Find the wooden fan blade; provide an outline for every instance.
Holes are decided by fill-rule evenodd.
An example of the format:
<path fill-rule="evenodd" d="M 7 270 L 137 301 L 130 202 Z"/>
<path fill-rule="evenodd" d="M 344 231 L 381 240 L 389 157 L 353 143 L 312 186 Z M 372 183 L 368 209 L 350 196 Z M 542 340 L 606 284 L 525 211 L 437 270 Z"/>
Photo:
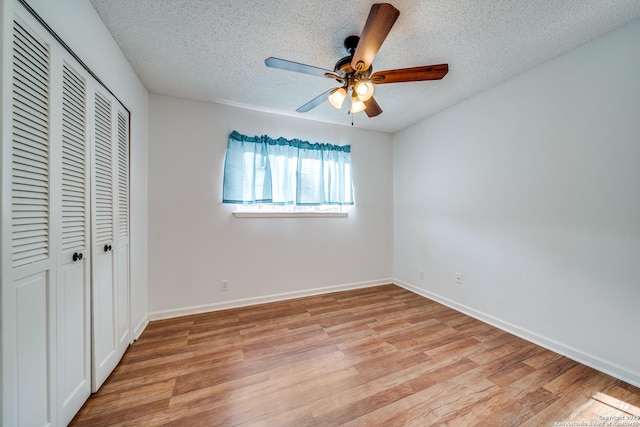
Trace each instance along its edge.
<path fill-rule="evenodd" d="M 378 103 L 377 103 L 373 97 L 372 96 L 369 100 L 365 101 L 364 102 L 366 108 L 365 111 L 368 117 L 374 117 L 382 113 L 382 110 Z"/>
<path fill-rule="evenodd" d="M 397 19 L 400 13 L 397 9 L 390 4 L 386 3 L 373 4 L 360 37 L 358 44 L 351 63 L 352 68 L 359 72 L 367 70 L 370 66 L 378 51 Z"/>
<path fill-rule="evenodd" d="M 297 109 L 296 111 L 301 113 L 309 111 L 328 99 L 328 96 L 333 89 L 329 89 Z"/>
<path fill-rule="evenodd" d="M 339 75 L 332 71 L 313 66 L 290 61 L 272 57 L 270 57 L 265 60 L 265 65 L 269 67 L 302 73 L 322 77 L 327 77 L 340 80 L 343 79 Z"/>
<path fill-rule="evenodd" d="M 376 72 L 371 76 L 371 81 L 375 84 L 379 84 L 416 81 L 435 80 L 442 79 L 448 72 L 448 64 L 439 64 L 437 65 L 423 66 L 400 69 L 389 70 Z"/>

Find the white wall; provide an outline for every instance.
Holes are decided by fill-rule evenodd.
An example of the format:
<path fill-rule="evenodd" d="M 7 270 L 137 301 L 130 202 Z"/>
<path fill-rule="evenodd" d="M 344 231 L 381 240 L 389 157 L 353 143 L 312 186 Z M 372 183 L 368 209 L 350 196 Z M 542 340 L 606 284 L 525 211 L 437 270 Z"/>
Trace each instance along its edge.
<path fill-rule="evenodd" d="M 394 276 L 403 284 L 640 386 L 640 342 L 637 338 L 640 321 L 640 281 L 637 270 L 640 257 L 640 33 L 640 21 L 613 32 L 394 135 Z M 455 284 L 455 272 L 463 272 L 463 284 Z M 425 280 L 418 279 L 418 270 L 425 270 Z"/>
<path fill-rule="evenodd" d="M 392 180 L 391 135 L 220 105 L 151 94 L 149 104 L 149 258 L 150 276 L 149 309 L 153 318 L 258 301 L 269 296 L 302 295 L 318 288 L 361 283 L 388 282 L 391 276 Z M 228 135 L 234 129 L 248 135 L 266 135 L 352 146 L 356 206 L 351 209 L 348 218 L 309 218 L 241 219 L 231 216 L 234 206 L 221 204 L 223 167 Z M 229 291 L 220 292 L 220 281 L 229 279 Z"/>
<path fill-rule="evenodd" d="M 131 227 L 130 245 L 131 267 L 131 316 L 134 336 L 138 336 L 146 324 L 148 308 L 147 303 L 148 275 L 147 252 L 147 157 L 148 135 L 148 93 L 104 25 L 101 19 L 89 1 L 67 0 L 28 0 L 30 5 L 53 29 L 125 105 L 131 113 L 130 193 Z"/>

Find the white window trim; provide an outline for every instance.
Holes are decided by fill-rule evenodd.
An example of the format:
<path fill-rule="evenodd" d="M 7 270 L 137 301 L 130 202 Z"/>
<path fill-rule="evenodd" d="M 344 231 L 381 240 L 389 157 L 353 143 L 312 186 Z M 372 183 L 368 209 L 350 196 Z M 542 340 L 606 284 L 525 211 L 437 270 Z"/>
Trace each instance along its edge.
<path fill-rule="evenodd" d="M 239 218 L 311 218 L 315 217 L 332 218 L 342 218 L 347 217 L 350 210 L 348 206 L 300 206 L 288 205 L 284 206 L 268 205 L 237 205 L 232 213 L 234 217 Z"/>
<path fill-rule="evenodd" d="M 348 212 L 232 212 L 233 216 L 236 218 L 309 218 L 313 217 L 334 218 L 341 218 L 348 217 Z"/>

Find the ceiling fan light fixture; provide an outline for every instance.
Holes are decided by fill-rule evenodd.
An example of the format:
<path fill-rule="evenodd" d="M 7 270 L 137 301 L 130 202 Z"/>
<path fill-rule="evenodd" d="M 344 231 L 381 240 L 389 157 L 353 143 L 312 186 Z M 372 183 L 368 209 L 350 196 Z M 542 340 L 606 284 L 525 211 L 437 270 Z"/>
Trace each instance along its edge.
<path fill-rule="evenodd" d="M 361 112 L 365 110 L 366 106 L 362 100 L 360 100 L 355 92 L 353 92 L 353 94 L 351 98 L 351 108 L 349 112 L 349 113 L 353 114 Z"/>
<path fill-rule="evenodd" d="M 374 91 L 374 87 L 373 83 L 367 80 L 361 80 L 356 83 L 354 87 L 354 91 L 359 99 L 364 102 L 368 101 L 373 95 Z"/>
<path fill-rule="evenodd" d="M 329 95 L 328 99 L 331 105 L 337 109 L 341 109 L 344 101 L 346 99 L 347 93 L 346 89 L 344 87 L 340 87 L 332 90 Z"/>
<path fill-rule="evenodd" d="M 341 109 L 347 97 L 351 96 L 349 114 L 365 111 L 369 118 L 375 117 L 383 112 L 373 96 L 374 85 L 391 83 L 424 81 L 442 79 L 448 72 L 448 64 L 429 65 L 373 72 L 372 63 L 377 53 L 396 21 L 401 12 L 389 3 L 377 3 L 372 5 L 365 24 L 360 36 L 354 35 L 345 38 L 344 45 L 349 55 L 337 61 L 332 71 L 314 66 L 272 57 L 265 59 L 265 65 L 269 67 L 332 79 L 339 82 L 341 87 L 326 90 L 296 110 L 301 113 L 306 113 L 327 100 L 335 109 Z"/>

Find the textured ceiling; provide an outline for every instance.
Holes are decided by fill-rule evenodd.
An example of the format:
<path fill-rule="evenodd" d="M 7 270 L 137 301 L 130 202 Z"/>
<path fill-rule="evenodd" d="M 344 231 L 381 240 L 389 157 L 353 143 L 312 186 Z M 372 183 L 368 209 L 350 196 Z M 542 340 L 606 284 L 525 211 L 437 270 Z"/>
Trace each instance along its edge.
<path fill-rule="evenodd" d="M 336 61 L 347 54 L 342 44 L 346 35 L 360 35 L 373 1 L 357 0 L 337 1 L 279 0 L 268 2 L 244 0 L 90 0 L 148 90 L 154 93 L 232 105 L 351 126 L 346 106 L 336 111 L 327 101 L 308 113 L 295 113 L 296 108 L 328 89 L 339 85 L 333 80 L 265 67 L 263 59 L 272 56 L 332 70 Z M 443 80 L 377 85 L 375 96 L 384 113 L 369 119 L 363 112 L 353 116 L 356 127 L 387 132 L 395 132 L 609 31 L 640 18 L 640 0 L 393 0 L 392 4 L 400 10 L 400 15 L 373 63 L 373 71 L 443 63 L 449 63 L 449 73 Z"/>

